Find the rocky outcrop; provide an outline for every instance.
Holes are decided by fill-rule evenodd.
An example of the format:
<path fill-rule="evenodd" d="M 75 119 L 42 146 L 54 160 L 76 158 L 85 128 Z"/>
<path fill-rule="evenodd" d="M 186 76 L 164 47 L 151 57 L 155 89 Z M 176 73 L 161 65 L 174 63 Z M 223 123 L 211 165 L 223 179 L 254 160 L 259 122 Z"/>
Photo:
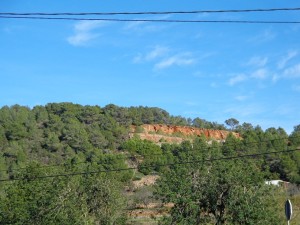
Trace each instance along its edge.
<path fill-rule="evenodd" d="M 186 126 L 162 125 L 164 124 L 145 124 L 140 126 L 131 126 L 131 136 L 138 135 L 142 139 L 149 140 L 155 142 L 166 142 L 179 143 L 186 139 L 190 139 L 195 137 L 204 135 L 207 139 L 211 139 L 219 141 L 225 140 L 231 131 L 204 129 Z M 233 132 L 232 133 L 235 137 L 240 138 L 240 134 Z"/>
<path fill-rule="evenodd" d="M 130 138 L 134 137 L 135 135 L 139 136 L 139 138 L 143 140 L 147 140 L 151 141 L 155 143 L 175 143 L 179 144 L 180 143 L 184 140 L 189 139 L 189 138 L 174 137 L 165 135 L 158 134 L 146 133 L 131 133 L 130 136 Z"/>

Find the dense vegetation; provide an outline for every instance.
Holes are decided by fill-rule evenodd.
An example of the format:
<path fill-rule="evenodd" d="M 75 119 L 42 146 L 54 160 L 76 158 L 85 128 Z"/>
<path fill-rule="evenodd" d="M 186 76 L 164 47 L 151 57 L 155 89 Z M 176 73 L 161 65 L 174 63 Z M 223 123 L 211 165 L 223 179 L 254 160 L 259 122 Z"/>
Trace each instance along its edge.
<path fill-rule="evenodd" d="M 111 104 L 102 108 L 98 106 L 85 106 L 69 103 L 52 103 L 45 106 L 37 106 L 32 109 L 18 105 L 1 107 L 0 115 L 0 224 L 126 224 L 126 211 L 129 201 L 124 194 L 126 186 L 141 173 L 145 175 L 155 173 L 161 177 L 156 186 L 154 195 L 160 201 L 167 203 L 171 202 L 175 204 L 170 213 L 161 223 L 168 224 L 281 224 L 277 206 L 273 203 L 280 194 L 277 189 L 264 184 L 264 180 L 281 179 L 300 185 L 300 151 L 293 151 L 300 147 L 300 125 L 296 126 L 290 136 L 281 128 L 270 128 L 264 131 L 259 127 L 244 122 L 241 126 L 235 118 L 226 119 L 225 125 L 198 118 L 192 119 L 171 115 L 163 109 L 152 107 L 120 107 Z M 136 138 L 129 139 L 130 125 L 154 124 L 158 123 L 191 126 L 212 129 L 226 129 L 238 132 L 242 135 L 242 140 L 229 135 L 224 143 L 214 141 L 208 144 L 204 137 L 197 137 L 193 142 L 185 141 L 180 144 L 163 144 L 159 146 L 149 141 Z M 227 160 L 215 160 L 227 157 L 236 157 L 247 154 L 257 154 L 284 150 L 292 150 L 288 153 L 280 153 Z M 268 214 L 274 215 L 271 219 Z"/>

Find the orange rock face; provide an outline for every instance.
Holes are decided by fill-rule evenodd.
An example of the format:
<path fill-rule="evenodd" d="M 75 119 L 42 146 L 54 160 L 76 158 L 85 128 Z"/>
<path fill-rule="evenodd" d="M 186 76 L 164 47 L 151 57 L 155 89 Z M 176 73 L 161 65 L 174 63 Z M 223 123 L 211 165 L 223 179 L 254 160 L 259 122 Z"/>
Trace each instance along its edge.
<path fill-rule="evenodd" d="M 172 142 L 179 143 L 186 139 L 192 138 L 196 136 L 200 136 L 204 135 L 208 139 L 212 139 L 221 141 L 225 139 L 231 132 L 235 137 L 240 138 L 240 136 L 238 133 L 221 130 L 216 130 L 196 128 L 195 127 L 181 126 L 166 125 L 158 124 L 145 124 L 141 125 L 143 132 L 137 133 L 141 139 L 145 139 L 156 142 L 164 138 L 165 142 Z M 132 126 L 132 133 L 136 133 L 137 129 L 137 126 Z M 181 136 L 179 137 L 173 137 L 175 136 Z"/>

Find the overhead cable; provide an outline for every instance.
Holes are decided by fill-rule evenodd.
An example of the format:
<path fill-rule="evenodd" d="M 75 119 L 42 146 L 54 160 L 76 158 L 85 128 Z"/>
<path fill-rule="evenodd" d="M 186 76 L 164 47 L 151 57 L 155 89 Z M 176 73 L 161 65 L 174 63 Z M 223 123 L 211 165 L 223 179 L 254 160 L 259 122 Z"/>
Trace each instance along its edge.
<path fill-rule="evenodd" d="M 265 12 L 286 11 L 299 11 L 300 9 L 300 8 L 268 8 L 262 9 L 264 8 L 260 9 L 240 9 L 218 10 L 204 10 L 182 11 L 155 11 L 133 12 L 80 12 L 76 13 L 72 12 L 55 12 L 51 13 L 39 12 L 25 12 L 21 13 L 13 12 L 0 12 L 0 15 L 22 16 L 62 16 L 60 15 L 66 16 L 64 15 L 71 16 L 75 16 L 96 15 L 156 15 L 177 14 L 190 14 L 211 13 L 238 13 L 259 12 Z"/>
<path fill-rule="evenodd" d="M 249 157 L 253 157 L 272 154 L 284 153 L 288 153 L 298 151 L 300 151 L 300 149 L 291 149 L 289 150 L 277 151 L 261 153 L 235 156 L 228 157 L 214 158 L 206 159 L 202 160 L 184 161 L 172 163 L 161 164 L 157 164 L 146 166 L 133 167 L 125 168 L 121 168 L 106 170 L 101 170 L 84 172 L 80 172 L 61 174 L 46 175 L 42 176 L 37 176 L 33 178 L 22 178 L 4 179 L 0 179 L 0 182 L 15 181 L 22 180 L 26 180 L 30 181 L 34 180 L 50 178 L 62 177 L 66 177 L 82 175 L 89 175 L 103 173 L 115 172 L 119 172 L 147 168 L 152 168 L 166 166 L 184 165 L 189 164 L 193 164 L 203 162 L 211 162 L 223 160 L 229 160 L 240 159 Z"/>
<path fill-rule="evenodd" d="M 167 155 L 166 153 L 162 152 L 163 153 L 143 154 L 139 154 L 137 153 L 129 155 L 121 155 L 116 154 L 115 156 L 120 156 L 122 157 L 117 157 L 113 159 L 131 159 L 135 157 L 139 157 L 156 156 L 162 156 Z M 288 137 L 271 139 L 267 140 L 255 141 L 252 142 L 238 143 L 243 145 L 255 144 L 259 144 L 276 141 L 300 138 L 300 136 L 296 136 L 292 137 Z M 97 163 L 102 165 L 106 165 L 109 163 L 105 163 L 101 162 L 101 158 L 100 160 L 92 161 L 91 162 L 87 161 L 83 161 L 72 163 L 71 164 L 71 165 L 88 164 Z M 67 164 L 65 163 L 58 163 L 58 164 L 39 166 L 37 167 L 38 169 L 49 168 L 65 166 Z M 0 170 L 0 172 L 9 172 L 23 170 L 27 169 L 27 167 L 22 167 L 20 168 L 13 169 L 7 170 L 9 169 L 4 170 Z M 202 151 L 212 149 L 220 148 L 223 146 L 208 146 L 204 149 L 201 149 Z M 227 144 L 226 142 L 226 146 L 237 147 L 237 143 L 231 143 Z M 185 151 L 186 153 L 199 151 L 199 149 L 191 149 L 193 150 L 189 150 Z M 243 152 L 243 149 L 239 150 Z"/>

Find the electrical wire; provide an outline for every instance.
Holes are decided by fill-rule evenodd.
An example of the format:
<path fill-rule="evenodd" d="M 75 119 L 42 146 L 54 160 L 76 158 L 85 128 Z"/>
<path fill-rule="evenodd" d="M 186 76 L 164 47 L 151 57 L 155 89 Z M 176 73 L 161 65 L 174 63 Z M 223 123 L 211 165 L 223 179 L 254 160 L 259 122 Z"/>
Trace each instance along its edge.
<path fill-rule="evenodd" d="M 63 17 L 49 17 L 27 16 L 0 16 L 0 19 L 23 19 L 44 20 L 61 20 L 82 21 L 99 21 L 120 22 L 149 22 L 170 23 L 225 23 L 252 24 L 300 24 L 300 21 L 274 21 L 252 20 L 192 20 L 160 19 L 129 19 L 107 18 L 85 18 Z"/>
<path fill-rule="evenodd" d="M 32 15 L 37 16 L 35 15 L 44 16 L 62 16 L 60 15 L 66 16 L 64 15 L 71 16 L 75 16 L 96 15 L 159 15 L 180 14 L 190 14 L 211 13 L 238 13 L 259 12 L 265 12 L 286 11 L 299 11 L 300 9 L 300 8 L 268 8 L 264 9 L 240 9 L 218 10 L 204 10 L 182 11 L 160 11 L 138 12 L 80 12 L 76 13 L 68 12 L 56 12 L 52 13 L 36 12 L 27 12 L 23 13 L 9 12 L 0 12 L 0 15 L 22 16 L 30 16 Z"/>
<path fill-rule="evenodd" d="M 296 148 L 298 149 L 293 149 L 280 151 L 266 152 L 264 153 L 250 154 L 235 156 L 227 157 L 215 158 L 200 160 L 188 161 L 184 161 L 172 163 L 160 164 L 156 164 L 148 166 L 133 167 L 125 168 L 120 168 L 108 170 L 102 170 L 85 172 L 81 172 L 62 174 L 55 174 L 51 175 L 39 176 L 32 178 L 22 178 L 4 179 L 0 179 L 0 182 L 15 181 L 26 180 L 30 181 L 40 179 L 53 178 L 62 177 L 66 177 L 82 175 L 89 175 L 103 173 L 115 172 L 119 172 L 133 170 L 147 168 L 152 168 L 166 166 L 184 165 L 189 164 L 193 164 L 203 162 L 211 162 L 223 160 L 231 160 L 245 158 L 249 157 L 253 157 L 272 154 L 284 153 L 288 153 L 298 151 L 300 151 L 300 149 Z"/>
<path fill-rule="evenodd" d="M 117 157 L 113 158 L 113 160 L 124 159 L 130 159 L 139 157 L 156 156 L 160 156 L 167 155 L 166 153 L 162 152 L 163 153 L 145 154 L 140 154 L 136 153 L 135 155 L 128 155 L 123 157 Z M 277 138 L 268 140 L 264 140 L 251 142 L 240 143 L 240 144 L 245 145 L 254 144 L 258 144 L 276 141 L 285 140 L 291 139 L 300 138 L 300 136 L 295 136 L 293 137 Z M 99 160 L 95 160 L 97 161 L 90 161 L 92 162 L 87 161 L 83 161 L 79 162 L 71 163 L 71 165 L 88 164 L 96 163 L 99 164 L 103 165 L 107 165 L 109 163 L 104 163 Z M 58 163 L 60 164 L 46 165 L 37 167 L 38 169 L 49 168 L 65 166 L 67 164 L 65 163 Z M 0 170 L 0 172 L 9 172 L 23 170 L 27 169 L 27 167 L 20 167 L 22 168 L 10 169 Z M 209 146 L 204 149 L 201 149 L 202 151 L 220 148 L 221 146 Z M 188 150 L 184 152 L 190 153 L 188 152 L 195 152 L 200 150 L 198 149 L 191 149 L 193 150 Z M 236 147 L 237 143 L 232 143 L 231 145 L 230 143 L 226 146 Z"/>

